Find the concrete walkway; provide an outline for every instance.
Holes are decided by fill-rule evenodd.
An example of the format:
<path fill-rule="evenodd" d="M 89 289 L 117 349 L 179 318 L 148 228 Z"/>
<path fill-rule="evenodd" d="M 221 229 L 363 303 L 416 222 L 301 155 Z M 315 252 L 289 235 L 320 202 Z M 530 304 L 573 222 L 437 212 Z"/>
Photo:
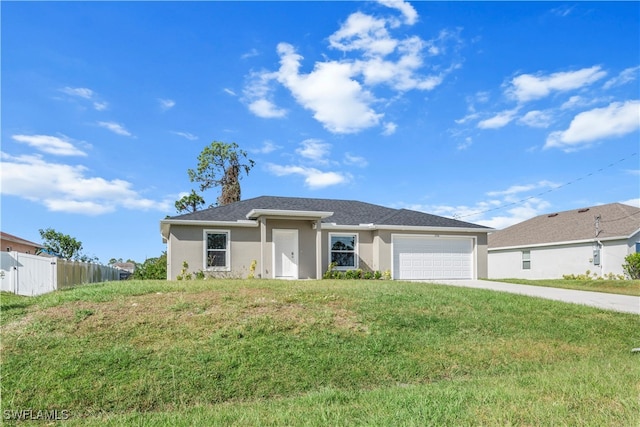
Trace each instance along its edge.
<path fill-rule="evenodd" d="M 584 305 L 591 306 L 607 310 L 636 314 L 640 314 L 640 297 L 587 291 L 565 289 L 497 282 L 482 280 L 430 280 L 429 282 L 456 286 L 476 288 L 507 292 Z"/>

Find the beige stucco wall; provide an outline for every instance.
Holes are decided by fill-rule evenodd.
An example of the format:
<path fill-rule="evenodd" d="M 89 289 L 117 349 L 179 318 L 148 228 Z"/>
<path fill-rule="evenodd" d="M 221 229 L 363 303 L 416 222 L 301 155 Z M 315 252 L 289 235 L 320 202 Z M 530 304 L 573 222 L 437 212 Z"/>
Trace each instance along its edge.
<path fill-rule="evenodd" d="M 253 260 L 260 261 L 260 246 L 255 243 L 260 241 L 260 232 L 258 227 L 244 228 L 212 227 L 172 225 L 167 254 L 167 273 L 168 279 L 173 280 L 180 274 L 185 260 L 189 265 L 188 271 L 192 273 L 205 270 L 204 259 L 204 230 L 225 230 L 230 231 L 231 249 L 231 262 L 232 272 L 210 272 L 214 275 L 224 277 L 247 277 Z"/>
<path fill-rule="evenodd" d="M 257 263 L 254 277 L 273 278 L 273 229 L 298 229 L 298 275 L 299 279 L 320 278 L 329 266 L 329 233 L 342 234 L 354 233 L 358 235 L 358 267 L 365 271 L 386 271 L 392 268 L 392 252 L 391 238 L 392 234 L 421 234 L 414 231 L 403 232 L 386 230 L 320 230 L 321 241 L 320 270 L 316 264 L 316 239 L 318 232 L 313 226 L 314 221 L 306 219 L 297 220 L 285 219 L 265 219 L 265 245 L 261 248 L 261 225 L 254 227 L 212 227 L 181 225 L 171 225 L 168 243 L 168 279 L 173 280 L 180 274 L 184 260 L 189 264 L 189 272 L 193 273 L 204 270 L 204 230 L 230 230 L 231 250 L 231 272 L 215 272 L 210 274 L 222 277 L 248 277 L 253 259 Z M 487 258 L 487 233 L 441 233 L 442 236 L 454 236 L 475 237 L 475 260 L 478 279 L 488 277 Z"/>

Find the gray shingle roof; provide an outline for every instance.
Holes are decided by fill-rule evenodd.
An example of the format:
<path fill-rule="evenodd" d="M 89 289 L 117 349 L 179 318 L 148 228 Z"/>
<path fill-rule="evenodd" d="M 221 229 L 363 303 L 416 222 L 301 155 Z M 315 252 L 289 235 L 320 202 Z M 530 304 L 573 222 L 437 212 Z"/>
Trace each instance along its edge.
<path fill-rule="evenodd" d="M 372 224 L 381 225 L 474 228 L 489 230 L 489 227 L 406 209 L 395 209 L 358 201 L 308 198 L 262 196 L 241 201 L 228 205 L 206 209 L 187 214 L 166 218 L 170 220 L 216 221 L 231 221 L 246 220 L 249 212 L 255 209 L 262 209 L 329 212 L 333 212 L 332 216 L 323 219 L 322 223 L 334 223 L 340 225 L 349 225 Z"/>
<path fill-rule="evenodd" d="M 535 245 L 549 243 L 567 242 L 594 239 L 596 235 L 596 217 L 600 216 L 598 239 L 621 238 L 627 238 L 640 229 L 640 208 L 618 203 L 597 206 L 541 215 L 490 234 L 488 239 L 489 249 Z"/>

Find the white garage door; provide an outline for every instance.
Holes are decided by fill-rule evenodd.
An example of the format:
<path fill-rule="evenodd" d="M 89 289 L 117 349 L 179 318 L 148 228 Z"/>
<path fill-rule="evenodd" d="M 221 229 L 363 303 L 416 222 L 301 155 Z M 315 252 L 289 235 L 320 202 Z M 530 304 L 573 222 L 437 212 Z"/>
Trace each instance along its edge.
<path fill-rule="evenodd" d="M 393 245 L 394 279 L 407 280 L 436 279 L 473 279 L 473 240 L 469 238 L 426 237 L 418 236 L 394 236 Z"/>

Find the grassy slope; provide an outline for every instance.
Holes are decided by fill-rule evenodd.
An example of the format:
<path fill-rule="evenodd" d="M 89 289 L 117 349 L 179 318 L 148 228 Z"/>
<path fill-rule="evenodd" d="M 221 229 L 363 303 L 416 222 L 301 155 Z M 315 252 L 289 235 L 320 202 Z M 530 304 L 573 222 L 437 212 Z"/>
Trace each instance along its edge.
<path fill-rule="evenodd" d="M 64 425 L 258 425 L 481 425 L 639 425 L 640 355 L 629 352 L 640 345 L 640 330 L 637 316 L 500 293 L 427 284 L 374 281 L 304 281 L 298 282 L 229 280 L 192 282 L 126 282 L 89 286 L 33 298 L 2 295 L 2 409 L 66 409 L 73 417 Z"/>
<path fill-rule="evenodd" d="M 556 279 L 538 280 L 516 279 L 492 279 L 490 280 L 510 283 L 570 289 L 609 293 L 637 296 L 640 296 L 640 280 L 620 280 L 598 279 L 585 279 L 581 280 L 575 279 Z"/>

